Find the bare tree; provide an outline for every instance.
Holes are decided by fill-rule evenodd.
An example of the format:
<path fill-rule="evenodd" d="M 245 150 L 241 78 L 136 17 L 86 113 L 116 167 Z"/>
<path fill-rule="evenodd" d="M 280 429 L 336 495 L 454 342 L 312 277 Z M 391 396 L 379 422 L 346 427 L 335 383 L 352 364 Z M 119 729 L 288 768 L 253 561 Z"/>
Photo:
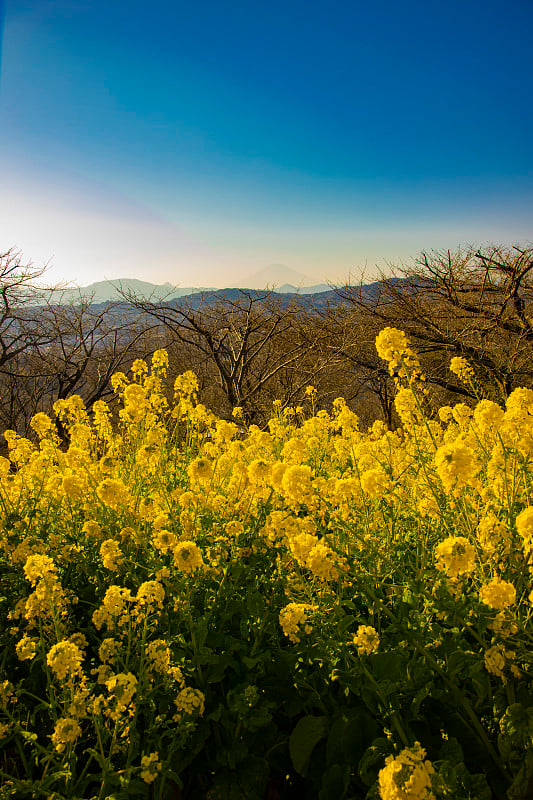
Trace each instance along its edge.
<path fill-rule="evenodd" d="M 41 287 L 37 282 L 44 275 L 46 268 L 38 269 L 22 263 L 20 254 L 12 249 L 0 256 L 0 425 L 26 434 L 32 416 L 39 411 L 50 411 L 53 401 L 79 393 L 89 409 L 96 400 L 111 394 L 110 378 L 115 371 L 127 369 L 133 359 L 155 350 L 145 320 L 140 324 L 139 315 L 133 316 L 130 309 L 117 303 L 94 305 L 91 298 L 80 298 L 79 302 L 65 302 L 61 289 Z"/>
<path fill-rule="evenodd" d="M 533 249 L 529 247 L 503 247 L 491 246 L 482 249 L 470 248 L 421 254 L 412 266 L 396 268 L 392 276 L 382 277 L 370 294 L 365 286 L 349 285 L 336 290 L 339 297 L 353 308 L 362 324 L 384 327 L 388 325 L 402 328 L 410 337 L 422 358 L 428 381 L 445 392 L 465 397 L 475 397 L 475 390 L 459 383 L 449 371 L 450 357 L 459 356 L 466 358 L 474 369 L 478 384 L 487 395 L 502 400 L 518 385 L 531 385 L 533 378 L 533 321 L 530 316 L 533 302 L 533 284 L 530 277 L 533 266 Z"/>
<path fill-rule="evenodd" d="M 308 314 L 301 304 L 290 302 L 272 291 L 227 290 L 223 293 L 196 296 L 188 301 L 156 302 L 130 294 L 124 296 L 134 306 L 169 331 L 174 340 L 184 345 L 189 354 L 194 354 L 196 370 L 202 375 L 211 375 L 224 399 L 226 415 L 235 406 L 241 406 L 252 419 L 259 420 L 265 407 L 281 390 L 283 403 L 291 402 L 325 367 L 331 355 L 325 357 L 319 346 L 321 334 L 308 321 Z"/>

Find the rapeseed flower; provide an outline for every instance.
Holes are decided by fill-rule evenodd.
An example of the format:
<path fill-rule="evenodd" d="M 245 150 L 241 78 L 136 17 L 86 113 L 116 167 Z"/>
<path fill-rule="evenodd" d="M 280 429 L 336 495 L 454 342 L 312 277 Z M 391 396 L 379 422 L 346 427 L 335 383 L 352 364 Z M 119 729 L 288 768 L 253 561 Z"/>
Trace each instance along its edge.
<path fill-rule="evenodd" d="M 391 486 L 390 481 L 387 475 L 381 467 L 377 467 L 363 472 L 360 479 L 362 490 L 372 498 L 382 498 L 389 491 Z"/>
<path fill-rule="evenodd" d="M 311 633 L 312 627 L 309 621 L 309 617 L 316 611 L 316 605 L 291 602 L 281 610 L 279 617 L 279 621 L 285 635 L 295 644 L 300 642 L 300 638 L 299 634 L 303 631 L 307 634 Z"/>
<path fill-rule="evenodd" d="M 148 660 L 148 668 L 149 672 L 156 672 L 162 674 L 166 674 L 169 672 L 171 664 L 171 653 L 167 643 L 163 640 L 159 639 L 149 643 L 146 648 L 146 656 Z"/>
<path fill-rule="evenodd" d="M 173 551 L 173 563 L 178 569 L 188 574 L 191 574 L 205 566 L 203 560 L 202 554 L 196 543 L 189 541 L 180 541 Z"/>
<path fill-rule="evenodd" d="M 105 664 L 108 663 L 112 663 L 119 652 L 121 648 L 120 641 L 110 637 L 102 640 L 98 651 L 100 660 Z"/>
<path fill-rule="evenodd" d="M 96 494 L 103 503 L 108 506 L 115 509 L 122 505 L 127 505 L 130 499 L 130 494 L 125 484 L 121 479 L 105 478 L 98 486 L 96 490 Z"/>
<path fill-rule="evenodd" d="M 436 555 L 436 568 L 442 571 L 445 571 L 451 579 L 455 579 L 461 575 L 469 573 L 474 569 L 476 554 L 474 547 L 465 537 L 457 536 L 459 537 L 449 537 L 437 545 L 435 553 Z"/>
<path fill-rule="evenodd" d="M 516 528 L 523 541 L 524 552 L 529 557 L 533 551 L 533 507 L 529 507 L 520 512 L 516 519 Z"/>
<path fill-rule="evenodd" d="M 265 483 L 269 479 L 271 472 L 271 464 L 265 460 L 260 458 L 252 461 L 248 467 L 248 477 L 252 483 Z"/>
<path fill-rule="evenodd" d="M 386 766 L 380 770 L 378 778 L 379 791 L 381 800 L 436 800 L 431 781 L 434 769 L 432 764 L 429 760 L 425 760 L 426 752 L 417 741 L 413 747 L 403 749 L 398 756 L 388 756 L 385 762 Z"/>
<path fill-rule="evenodd" d="M 50 433 L 55 430 L 55 426 L 52 420 L 47 414 L 40 412 L 32 417 L 30 421 L 30 425 L 36 432 L 40 439 L 46 437 Z"/>
<path fill-rule="evenodd" d="M 421 423 L 422 417 L 417 400 L 416 396 L 412 389 L 408 388 L 401 388 L 398 391 L 394 400 L 394 405 L 401 420 L 406 426 L 414 423 Z"/>
<path fill-rule="evenodd" d="M 24 566 L 24 574 L 34 587 L 38 581 L 49 578 L 54 579 L 57 577 L 57 570 L 53 561 L 49 556 L 42 554 L 34 554 L 29 556 Z"/>
<path fill-rule="evenodd" d="M 457 356 L 452 358 L 450 362 L 450 371 L 457 375 L 462 382 L 470 383 L 475 376 L 473 368 L 465 358 Z"/>
<path fill-rule="evenodd" d="M 103 625 L 112 628 L 116 621 L 120 626 L 126 625 L 130 617 L 130 605 L 134 599 L 130 590 L 116 585 L 112 585 L 107 589 L 101 606 L 94 611 L 92 617 L 93 623 L 97 629 L 101 629 Z"/>
<path fill-rule="evenodd" d="M 148 401 L 146 389 L 138 384 L 129 384 L 124 390 L 123 398 L 124 400 L 124 410 L 127 418 L 133 422 L 138 423 L 145 417 L 148 409 Z"/>
<path fill-rule="evenodd" d="M 207 481 L 211 479 L 213 475 L 213 466 L 211 461 L 204 457 L 199 457 L 192 461 L 187 468 L 187 472 L 191 481 L 192 482 Z"/>
<path fill-rule="evenodd" d="M 177 722 L 181 721 L 184 716 L 203 716 L 205 709 L 205 696 L 201 691 L 190 687 L 188 687 L 181 690 L 174 701 L 177 713 L 173 716 L 173 720 Z"/>
<path fill-rule="evenodd" d="M 34 658 L 37 652 L 37 646 L 40 640 L 24 635 L 22 639 L 16 644 L 16 651 L 18 659 L 22 661 L 25 660 L 30 660 Z"/>
<path fill-rule="evenodd" d="M 178 542 L 176 534 L 163 528 L 164 529 L 155 530 L 152 536 L 152 542 L 155 548 L 161 552 L 164 553 L 174 550 Z"/>
<path fill-rule="evenodd" d="M 339 575 L 338 559 L 334 551 L 326 544 L 320 540 L 310 551 L 305 560 L 305 565 L 315 576 L 324 581 L 336 580 Z"/>
<path fill-rule="evenodd" d="M 434 456 L 436 470 L 446 491 L 450 492 L 452 488 L 465 486 L 472 481 L 481 469 L 481 465 L 474 450 L 459 440 L 446 443 L 438 448 Z"/>
<path fill-rule="evenodd" d="M 285 495 L 292 501 L 299 503 L 304 503 L 309 502 L 312 494 L 311 475 L 311 468 L 306 465 L 294 465 L 288 467 L 284 473 L 281 482 L 281 488 Z"/>
<path fill-rule="evenodd" d="M 132 672 L 115 674 L 105 681 L 105 685 L 111 695 L 110 702 L 113 701 L 114 709 L 108 707 L 106 714 L 111 718 L 116 721 L 125 713 L 131 716 L 133 713 L 133 699 L 137 690 L 138 680 Z"/>
<path fill-rule="evenodd" d="M 98 522 L 94 520 L 87 520 L 82 527 L 82 532 L 91 538 L 100 539 L 103 537 L 102 529 Z"/>
<path fill-rule="evenodd" d="M 165 591 L 163 586 L 159 581 L 151 580 L 143 583 L 138 588 L 136 598 L 137 602 L 146 607 L 149 614 L 156 609 L 162 610 L 165 596 Z"/>
<path fill-rule="evenodd" d="M 405 333 L 402 331 L 393 327 L 384 327 L 377 336 L 375 342 L 375 347 L 380 358 L 389 362 L 396 359 L 409 347 L 409 343 Z"/>
<path fill-rule="evenodd" d="M 453 407 L 452 412 L 453 418 L 458 425 L 463 428 L 467 427 L 473 415 L 471 407 L 464 403 L 458 403 Z"/>
<path fill-rule="evenodd" d="M 81 673 L 81 665 L 83 658 L 83 651 L 74 643 L 67 640 L 63 640 L 51 648 L 47 655 L 47 663 L 57 679 L 72 681 L 74 677 Z"/>
<path fill-rule="evenodd" d="M 100 554 L 102 559 L 103 567 L 111 571 L 117 571 L 123 563 L 124 559 L 122 551 L 116 541 L 112 539 L 108 539 L 103 541 L 100 547 Z"/>
<path fill-rule="evenodd" d="M 150 784 L 154 782 L 162 768 L 162 766 L 159 760 L 159 755 L 157 751 L 141 757 L 141 765 L 142 769 L 140 775 L 142 779 L 145 783 Z"/>
<path fill-rule="evenodd" d="M 65 494 L 69 499 L 76 500 L 81 499 L 86 489 L 86 482 L 83 477 L 79 474 L 71 472 L 70 474 L 66 474 L 62 479 L 62 488 Z"/>
<path fill-rule="evenodd" d="M 481 600 L 492 608 L 501 611 L 507 609 L 516 602 L 516 590 L 513 584 L 496 577 L 482 587 L 479 594 Z"/>
<path fill-rule="evenodd" d="M 500 677 L 503 683 L 507 683 L 507 678 L 504 673 L 504 671 L 509 661 L 513 659 L 515 655 L 515 651 L 506 650 L 505 646 L 501 644 L 497 644 L 485 651 L 484 660 L 485 666 L 488 672 L 498 677 Z"/>
<path fill-rule="evenodd" d="M 353 638 L 353 641 L 357 648 L 358 655 L 369 655 L 378 651 L 380 638 L 377 632 L 372 626 L 364 625 L 360 625 L 356 633 Z"/>
<path fill-rule="evenodd" d="M 498 430 L 503 423 L 504 415 L 503 409 L 497 404 L 487 399 L 482 399 L 476 406 L 473 413 L 474 422 L 484 434 L 492 430 Z"/>
<path fill-rule="evenodd" d="M 57 752 L 62 753 L 68 745 L 74 744 L 81 734 L 81 728 L 77 720 L 72 718 L 62 717 L 55 723 L 54 732 L 50 737 Z"/>

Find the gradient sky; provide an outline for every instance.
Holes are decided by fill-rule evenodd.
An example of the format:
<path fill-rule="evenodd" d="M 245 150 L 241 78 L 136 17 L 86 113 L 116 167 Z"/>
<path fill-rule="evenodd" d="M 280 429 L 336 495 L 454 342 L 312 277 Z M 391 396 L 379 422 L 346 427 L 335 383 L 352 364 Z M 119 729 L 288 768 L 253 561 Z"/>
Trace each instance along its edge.
<path fill-rule="evenodd" d="M 187 0 L 128 0 L 7 0 L 4 4 L 0 89 L 0 252 L 14 246 L 37 265 L 49 261 L 48 278 L 84 284 L 97 280 L 129 277 L 185 285 L 233 285 L 270 263 L 283 263 L 317 280 L 340 279 L 413 257 L 423 249 L 453 248 L 467 244 L 532 242 L 533 238 L 533 131 L 531 46 L 532 0 L 328 0 Z"/>

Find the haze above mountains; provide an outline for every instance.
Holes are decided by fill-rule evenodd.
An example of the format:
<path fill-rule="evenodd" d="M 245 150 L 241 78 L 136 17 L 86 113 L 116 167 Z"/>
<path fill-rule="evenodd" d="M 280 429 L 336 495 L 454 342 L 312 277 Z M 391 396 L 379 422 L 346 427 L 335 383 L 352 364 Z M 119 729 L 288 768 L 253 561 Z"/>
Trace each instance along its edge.
<path fill-rule="evenodd" d="M 74 302 L 83 298 L 90 299 L 94 304 L 121 299 L 125 295 L 132 293 L 138 296 L 155 300 L 169 300 L 197 293 L 225 288 L 235 288 L 261 290 L 268 288 L 282 294 L 294 293 L 303 294 L 315 294 L 330 290 L 331 286 L 325 283 L 315 283 L 315 279 L 282 264 L 272 264 L 240 281 L 237 286 L 225 287 L 217 287 L 179 286 L 168 282 L 161 284 L 135 279 L 121 279 L 98 281 L 83 287 L 69 287 L 61 290 L 61 298 L 63 302 Z"/>

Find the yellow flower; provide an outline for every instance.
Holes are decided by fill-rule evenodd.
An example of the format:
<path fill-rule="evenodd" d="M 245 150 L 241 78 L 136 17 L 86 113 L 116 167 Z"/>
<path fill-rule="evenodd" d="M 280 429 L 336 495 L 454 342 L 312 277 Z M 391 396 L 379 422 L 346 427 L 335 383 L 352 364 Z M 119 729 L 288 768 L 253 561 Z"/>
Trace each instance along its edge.
<path fill-rule="evenodd" d="M 129 384 L 124 391 L 124 409 L 130 419 L 134 422 L 140 422 L 145 416 L 148 409 L 148 402 L 146 392 L 144 388 L 137 384 Z"/>
<path fill-rule="evenodd" d="M 139 587 L 136 598 L 139 603 L 146 605 L 149 612 L 153 611 L 156 607 L 161 610 L 163 606 L 165 595 L 165 591 L 163 585 L 158 581 L 153 580 L 142 583 Z"/>
<path fill-rule="evenodd" d="M 305 564 L 312 573 L 321 580 L 328 581 L 337 579 L 339 575 L 338 560 L 334 551 L 326 544 L 320 540 L 310 551 L 305 560 Z"/>
<path fill-rule="evenodd" d="M 152 541 L 155 548 L 163 553 L 167 553 L 169 550 L 173 550 L 177 544 L 177 536 L 172 532 L 165 529 L 161 529 L 155 531 L 152 537 Z"/>
<path fill-rule="evenodd" d="M 305 465 L 294 465 L 288 467 L 285 471 L 281 480 L 281 486 L 284 493 L 290 499 L 299 503 L 305 503 L 310 500 L 312 491 L 311 478 L 311 470 L 309 466 Z"/>
<path fill-rule="evenodd" d="M 112 663 L 120 649 L 120 642 L 113 638 L 105 638 L 100 645 L 98 652 L 100 660 L 105 664 L 108 663 Z"/>
<path fill-rule="evenodd" d="M 154 752 L 144 756 L 141 759 L 141 764 L 142 770 L 140 774 L 144 782 L 150 784 L 155 780 L 162 767 L 159 758 L 158 752 Z"/>
<path fill-rule="evenodd" d="M 473 418 L 475 423 L 483 433 L 490 431 L 491 429 L 496 430 L 501 426 L 504 418 L 504 411 L 500 406 L 490 400 L 484 399 L 478 403 L 474 410 Z"/>
<path fill-rule="evenodd" d="M 237 538 L 244 532 L 244 527 L 242 523 L 238 520 L 232 520 L 225 524 L 225 532 L 229 537 L 233 538 Z"/>
<path fill-rule="evenodd" d="M 123 713 L 132 713 L 131 707 L 138 683 L 137 678 L 130 672 L 128 673 L 119 673 L 114 675 L 105 681 L 105 685 L 110 693 L 113 697 L 115 707 L 114 710 L 109 712 L 110 719 L 118 720 Z"/>
<path fill-rule="evenodd" d="M 467 404 L 463 403 L 459 403 L 454 406 L 452 410 L 452 414 L 455 421 L 462 427 L 466 427 L 470 419 L 473 415 L 473 411 Z"/>
<path fill-rule="evenodd" d="M 182 541 L 175 547 L 173 555 L 174 565 L 181 571 L 191 574 L 197 570 L 203 568 L 204 564 L 201 551 L 195 543 L 191 541 Z"/>
<path fill-rule="evenodd" d="M 81 476 L 74 473 L 70 473 L 65 475 L 62 480 L 62 487 L 65 494 L 69 499 L 77 500 L 81 498 L 85 490 L 85 481 Z"/>
<path fill-rule="evenodd" d="M 510 418 L 526 416 L 533 413 L 533 390 L 524 387 L 520 387 L 513 390 L 507 399 L 506 404 L 506 409 Z"/>
<path fill-rule="evenodd" d="M 104 504 L 114 509 L 121 505 L 126 505 L 130 498 L 128 490 L 124 483 L 121 479 L 105 478 L 98 486 L 96 490 L 97 495 Z"/>
<path fill-rule="evenodd" d="M 93 623 L 97 629 L 101 629 L 104 624 L 111 628 L 116 620 L 119 625 L 126 625 L 130 616 L 130 610 L 128 604 L 133 601 L 132 592 L 128 589 L 113 585 L 107 589 L 101 606 L 95 610 L 92 617 Z"/>
<path fill-rule="evenodd" d="M 379 332 L 376 338 L 375 344 L 377 352 L 380 358 L 387 361 L 391 361 L 395 359 L 409 347 L 409 343 L 405 333 L 398 329 L 391 327 L 386 327 Z"/>
<path fill-rule="evenodd" d="M 176 395 L 182 395 L 186 397 L 195 395 L 198 390 L 199 386 L 197 377 L 194 372 L 189 370 L 176 378 L 174 385 L 174 391 Z"/>
<path fill-rule="evenodd" d="M 114 392 L 117 393 L 123 390 L 126 385 L 128 385 L 128 380 L 126 376 L 123 372 L 115 372 L 111 377 L 110 381 Z"/>
<path fill-rule="evenodd" d="M 373 469 L 367 470 L 361 474 L 361 489 L 372 498 L 381 498 L 384 494 L 390 490 L 390 482 L 388 477 L 382 468 L 378 467 Z"/>
<path fill-rule="evenodd" d="M 24 566 L 24 574 L 34 587 L 39 580 L 49 578 L 56 579 L 56 567 L 52 559 L 46 555 L 38 554 L 33 555 L 29 556 Z"/>
<path fill-rule="evenodd" d="M 507 662 L 513 659 L 515 655 L 515 651 L 507 651 L 503 644 L 498 644 L 488 649 L 485 653 L 484 660 L 485 666 L 488 672 L 498 677 L 500 677 L 503 683 L 507 683 L 507 678 L 504 673 L 504 670 L 507 665 Z"/>
<path fill-rule="evenodd" d="M 431 789 L 431 778 L 434 773 L 432 762 L 425 760 L 426 752 L 417 741 L 413 748 L 404 748 L 397 757 L 387 756 L 386 765 L 379 773 L 378 779 L 379 791 L 381 800 L 435 800 L 435 796 Z"/>
<path fill-rule="evenodd" d="M 449 537 L 436 546 L 436 567 L 440 570 L 446 572 L 450 578 L 454 579 L 461 575 L 472 571 L 475 565 L 475 550 L 471 543 L 464 537 Z"/>
<path fill-rule="evenodd" d="M 123 554 L 115 540 L 111 539 L 104 540 L 100 547 L 100 552 L 104 568 L 108 569 L 111 571 L 116 571 L 124 563 Z"/>
<path fill-rule="evenodd" d="M 54 733 L 50 736 L 56 750 L 60 753 L 64 751 L 67 745 L 74 744 L 81 734 L 81 729 L 79 724 L 76 719 L 70 718 L 61 718 L 55 723 Z"/>
<path fill-rule="evenodd" d="M 489 511 L 480 521 L 477 527 L 477 537 L 484 553 L 488 556 L 493 555 L 502 544 L 504 548 L 504 552 L 508 552 L 509 548 L 510 535 L 510 531 L 504 523 L 500 521 L 494 513 Z"/>
<path fill-rule="evenodd" d="M 0 709 L 5 711 L 10 703 L 16 703 L 17 699 L 14 693 L 14 686 L 9 680 L 0 681 Z"/>
<path fill-rule="evenodd" d="M 279 615 L 279 621 L 285 635 L 294 643 L 300 642 L 300 634 L 303 629 L 308 635 L 312 630 L 312 626 L 309 622 L 309 617 L 316 609 L 315 605 L 296 603 L 292 602 L 283 608 Z"/>
<path fill-rule="evenodd" d="M 271 473 L 271 464 L 263 459 L 256 459 L 250 463 L 247 470 L 248 476 L 252 483 L 262 483 L 268 481 Z"/>
<path fill-rule="evenodd" d="M 462 382 L 467 382 L 472 380 L 475 375 L 474 370 L 466 359 L 461 357 L 453 357 L 450 362 L 450 371 L 457 375 Z"/>
<path fill-rule="evenodd" d="M 46 414 L 41 412 L 32 417 L 30 423 L 31 427 L 35 430 L 39 437 L 40 438 L 44 438 L 48 433 L 54 429 L 54 424 L 50 417 Z"/>
<path fill-rule="evenodd" d="M 91 538 L 100 539 L 102 538 L 102 530 L 99 524 L 94 520 L 87 520 L 84 524 L 81 531 Z"/>
<path fill-rule="evenodd" d="M 202 716 L 205 709 L 205 695 L 199 690 L 188 687 L 181 690 L 174 701 L 176 706 L 177 712 L 172 719 L 178 723 L 184 715 L 189 716 L 197 715 Z"/>
<path fill-rule="evenodd" d="M 191 482 L 206 481 L 211 480 L 213 473 L 213 469 L 212 462 L 208 459 L 204 457 L 199 457 L 192 461 L 188 466 L 187 471 Z"/>
<path fill-rule="evenodd" d="M 18 643 L 16 646 L 16 651 L 18 659 L 22 661 L 25 660 L 31 660 L 36 656 L 38 640 L 25 635 Z"/>
<path fill-rule="evenodd" d="M 533 507 L 528 507 L 521 512 L 516 519 L 516 528 L 523 541 L 524 549 L 525 552 L 528 557 L 533 550 Z"/>
<path fill-rule="evenodd" d="M 414 423 L 419 423 L 423 420 L 417 402 L 416 397 L 412 389 L 406 388 L 401 388 L 397 393 L 394 402 L 396 410 L 402 422 L 406 425 Z"/>
<path fill-rule="evenodd" d="M 157 350 L 153 353 L 151 363 L 152 371 L 159 372 L 164 372 L 168 368 L 169 362 L 168 352 L 163 348 Z"/>
<path fill-rule="evenodd" d="M 146 654 L 149 664 L 149 672 L 153 671 L 162 674 L 166 674 L 169 672 L 171 663 L 171 653 L 167 644 L 164 640 L 158 639 L 149 643 L 146 648 Z"/>
<path fill-rule="evenodd" d="M 364 625 L 359 626 L 356 634 L 354 635 L 353 640 L 359 655 L 369 655 L 377 651 L 379 646 L 379 636 L 376 630 L 372 626 Z"/>
<path fill-rule="evenodd" d="M 478 473 L 481 467 L 475 452 L 465 444 L 457 440 L 445 444 L 438 448 L 435 454 L 435 462 L 436 470 L 441 480 L 446 491 L 450 491 L 454 485 L 458 487 L 467 485 Z"/>
<path fill-rule="evenodd" d="M 447 405 L 440 407 L 438 414 L 440 419 L 444 424 L 448 424 L 453 418 L 453 410 L 451 406 Z"/>
<path fill-rule="evenodd" d="M 480 591 L 480 599 L 492 608 L 501 611 L 513 605 L 516 600 L 516 590 L 513 584 L 495 577 L 487 584 L 482 587 Z"/>
<path fill-rule="evenodd" d="M 58 680 L 71 680 L 81 672 L 81 663 L 83 658 L 83 654 L 79 647 L 73 642 L 67 640 L 63 640 L 51 648 L 47 656 L 47 663 Z"/>

